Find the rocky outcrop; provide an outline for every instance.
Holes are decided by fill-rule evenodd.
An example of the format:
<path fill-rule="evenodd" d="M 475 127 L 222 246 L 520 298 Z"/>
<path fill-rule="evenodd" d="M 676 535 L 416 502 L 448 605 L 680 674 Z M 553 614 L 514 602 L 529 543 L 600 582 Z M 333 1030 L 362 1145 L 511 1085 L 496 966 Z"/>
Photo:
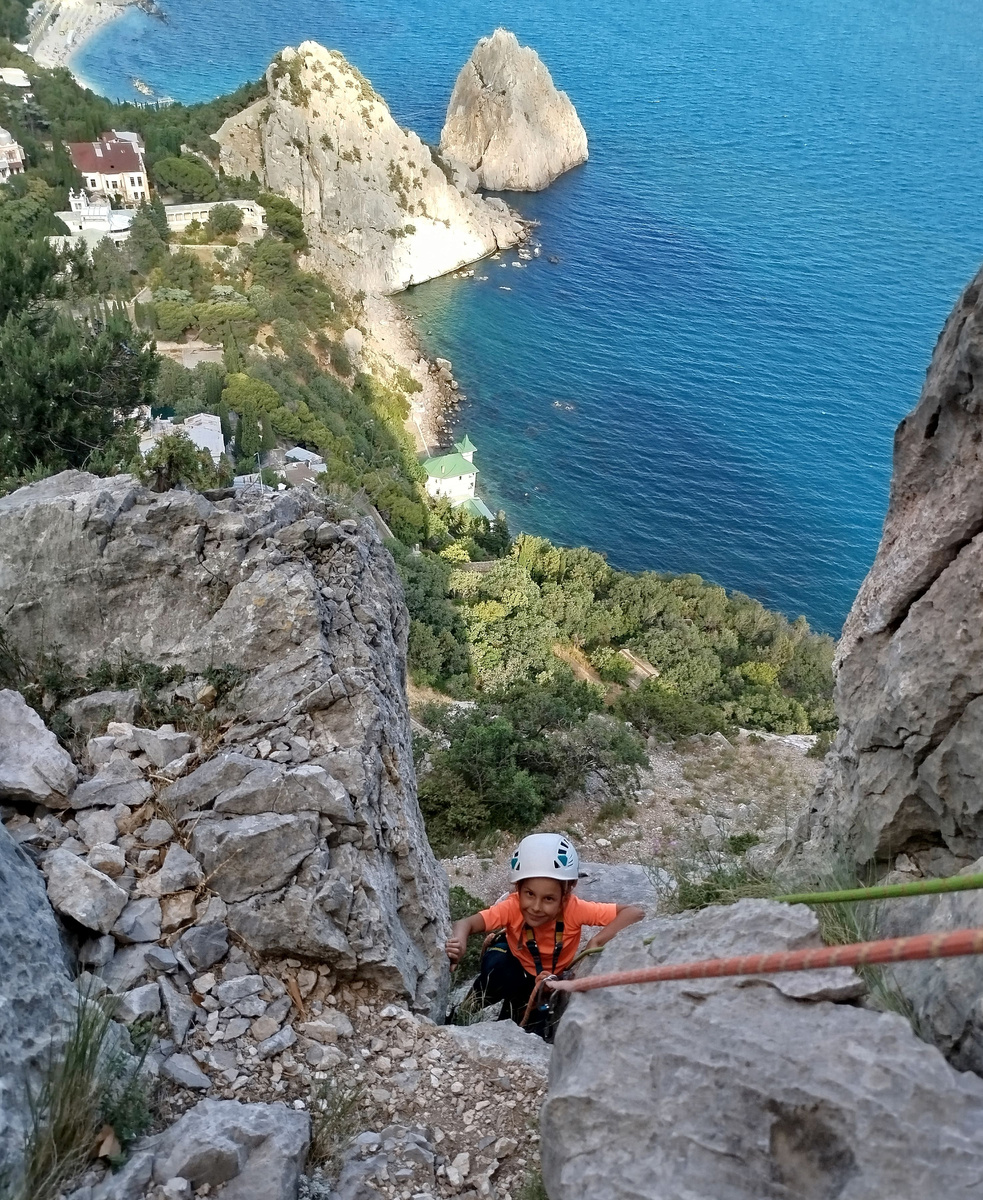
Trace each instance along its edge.
<path fill-rule="evenodd" d="M 221 147 L 221 163 L 227 173 L 248 178 L 254 171 L 265 187 L 292 200 L 303 212 L 312 266 L 344 280 L 352 290 L 387 294 L 446 273 L 521 240 L 523 227 L 501 200 L 481 198 L 453 183 L 453 174 L 412 131 L 401 129 L 369 82 L 337 52 L 306 41 L 296 49 L 286 48 L 267 71 L 269 95 L 226 121 L 215 136 Z"/>
<path fill-rule="evenodd" d="M 16 1164 L 30 1115 L 25 1099 L 28 1086 L 36 1091 L 52 1040 L 74 1012 L 75 991 L 70 978 L 67 954 L 53 913 L 45 898 L 44 881 L 33 862 L 0 824 L 0 1178 Z"/>
<path fill-rule="evenodd" d="M 983 856 L 983 609 L 979 601 L 979 582 L 983 572 L 983 368 L 983 273 L 961 295 L 939 338 L 918 405 L 897 429 L 890 502 L 880 547 L 848 618 L 838 650 L 836 704 L 841 726 L 825 779 L 802 834 L 817 857 L 890 866 L 901 851 L 919 861 L 921 853 L 944 849 L 927 873 L 942 874 Z"/>
<path fill-rule="evenodd" d="M 541 1124 L 544 1180 L 551 1200 L 637 1200 L 712 1197 L 717 1200 L 866 1200 L 871 1197 L 917 1200 L 930 1177 L 944 1191 L 973 1193 L 983 1175 L 983 1154 L 977 1133 L 983 1114 L 983 1080 L 952 1070 L 937 1049 L 918 1040 L 903 1017 L 821 999 L 840 987 L 843 970 L 781 976 L 642 984 L 574 995 L 558 1030 Z M 604 950 L 604 971 L 818 944 L 818 924 L 810 910 L 763 901 L 743 901 L 735 905 L 646 922 L 621 934 Z"/>
<path fill-rule="evenodd" d="M 64 808 L 78 778 L 77 770 L 70 757 L 34 710 L 27 705 L 20 692 L 0 689 L 0 799 L 14 799 L 39 803 L 52 808 Z"/>
<path fill-rule="evenodd" d="M 417 803 L 404 678 L 407 618 L 395 569 L 370 522 L 330 521 L 323 507 L 301 488 L 253 500 L 210 500 L 178 490 L 157 496 L 126 475 L 107 480 L 69 471 L 0 500 L 0 608 L 12 644 L 28 657 L 42 645 L 59 644 L 80 669 L 117 656 L 187 667 L 192 674 L 224 666 L 242 671 L 233 704 L 219 705 L 212 715 L 225 740 L 200 766 L 203 746 L 186 733 L 114 723 L 88 746 L 94 772 L 69 798 L 83 836 L 114 841 L 158 818 L 157 848 L 181 830 L 197 863 L 178 846 L 166 853 L 127 842 L 86 845 L 66 834 L 25 827 L 21 835 L 49 845 L 48 884 L 53 901 L 67 916 L 92 931 L 135 944 L 152 935 L 158 921 L 171 932 L 226 922 L 256 954 L 313 957 L 343 978 L 368 979 L 426 1009 L 438 1007 L 448 971 L 442 944 L 448 920 L 446 882 L 429 849 Z M 204 874 L 219 916 L 194 902 Z M 153 904 L 127 908 L 127 889 L 134 890 Z M 143 806 L 155 791 L 166 821 Z"/>
<path fill-rule="evenodd" d="M 499 27 L 491 37 L 481 38 L 459 75 L 450 100 L 440 142 L 441 154 L 459 161 L 475 172 L 480 186 L 492 190 L 539 191 L 560 175 L 588 159 L 587 135 L 567 94 L 556 89 L 548 70 L 534 50 L 521 46 L 513 33 Z"/>
<path fill-rule="evenodd" d="M 72 1200 L 134 1200 L 142 1196 L 189 1197 L 203 1189 L 221 1188 L 221 1195 L 231 1200 L 295 1200 L 310 1139 L 310 1117 L 306 1112 L 290 1110 L 283 1104 L 243 1104 L 232 1101 L 202 1100 L 164 1133 L 138 1142 L 120 1173 L 108 1176 L 101 1184 L 73 1194 Z"/>

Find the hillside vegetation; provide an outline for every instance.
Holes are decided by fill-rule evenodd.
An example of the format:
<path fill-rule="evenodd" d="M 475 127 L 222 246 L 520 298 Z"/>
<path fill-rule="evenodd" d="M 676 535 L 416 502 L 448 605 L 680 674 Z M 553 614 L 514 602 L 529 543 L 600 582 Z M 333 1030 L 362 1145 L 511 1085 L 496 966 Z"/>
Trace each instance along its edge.
<path fill-rule="evenodd" d="M 153 487 L 227 485 L 236 471 L 253 470 L 261 451 L 295 443 L 320 452 L 327 466 L 318 484 L 344 503 L 375 505 L 388 523 L 411 617 L 408 667 L 415 682 L 447 697 L 422 714 L 432 737 L 420 741 L 421 799 L 433 839 L 445 847 L 499 829 L 521 830 L 557 808 L 595 772 L 616 795 L 629 787 L 647 736 L 665 740 L 739 726 L 790 734 L 832 731 L 832 639 L 700 577 L 618 571 L 589 548 L 565 549 L 526 534 L 513 539 L 503 513 L 490 523 L 431 501 L 405 424 L 416 383 L 405 371 L 371 373 L 354 365 L 341 335 L 360 320 L 360 301 L 303 269 L 304 231 L 299 211 L 285 199 L 261 194 L 257 180 L 228 180 L 210 166 L 211 135 L 224 118 L 264 92 L 264 82 L 204 105 L 157 108 L 116 105 L 79 88 L 66 71 L 44 71 L 0 41 L 0 61 L 21 64 L 33 75 L 35 100 L 27 104 L 0 87 L 0 120 L 24 142 L 31 168 L 0 191 L 0 492 L 70 466 L 104 474 L 135 470 Z M 171 194 L 209 198 L 252 195 L 266 207 L 269 234 L 254 244 L 237 238 L 237 210 L 216 209 L 208 225 L 189 231 L 186 246 L 171 246 L 159 196 L 140 210 L 122 250 L 105 241 L 91 255 L 56 256 L 43 241 L 75 181 L 63 143 L 114 128 L 137 129 L 146 139 L 151 176 Z M 138 453 L 137 412 L 139 405 L 153 405 L 180 420 L 202 411 L 220 416 L 228 453 L 218 466 L 179 435 L 166 438 L 144 463 Z M 224 346 L 224 362 L 188 370 L 155 353 L 153 339 L 199 339 Z M 639 687 L 622 649 L 651 665 L 651 676 Z M 196 243 L 212 245 L 207 257 L 195 254 Z"/>

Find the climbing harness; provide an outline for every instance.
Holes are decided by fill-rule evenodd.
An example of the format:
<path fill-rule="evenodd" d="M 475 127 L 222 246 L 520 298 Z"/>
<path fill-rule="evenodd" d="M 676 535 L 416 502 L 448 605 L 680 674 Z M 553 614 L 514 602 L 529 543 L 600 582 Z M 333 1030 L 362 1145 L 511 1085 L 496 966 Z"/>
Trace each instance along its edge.
<path fill-rule="evenodd" d="M 577 955 L 566 970 L 559 977 L 550 972 L 540 971 L 537 975 L 534 986 L 519 1024 L 524 1029 L 532 1013 L 538 1009 L 545 1014 L 546 1031 L 544 1035 L 545 1040 L 552 1041 L 552 1037 L 562 1011 L 561 996 L 557 993 L 550 994 L 546 990 L 546 985 L 557 979 L 563 980 L 572 979 L 574 969 L 583 959 L 603 952 L 603 945 L 590 948 L 586 948 Z M 547 998 L 542 1000 L 544 993 Z"/>
<path fill-rule="evenodd" d="M 545 979 L 543 985 L 554 991 L 576 992 L 629 984 L 661 981 L 769 974 L 841 966 L 870 965 L 983 954 L 983 929 L 963 929 L 945 934 L 926 934 L 830 947 L 702 960 L 678 964 L 669 964 L 573 979 Z"/>
<path fill-rule="evenodd" d="M 550 1008 L 549 1001 L 541 1002 L 545 980 L 557 978 L 555 974 L 556 965 L 563 945 L 564 933 L 564 922 L 558 919 L 555 924 L 553 953 L 550 971 L 544 970 L 541 956 L 534 930 L 527 924 L 524 929 L 524 938 L 525 944 L 534 962 L 537 972 L 533 988 L 519 1024 L 521 1028 L 525 1028 L 533 1013 L 538 1011 L 544 1020 L 549 1024 Z"/>

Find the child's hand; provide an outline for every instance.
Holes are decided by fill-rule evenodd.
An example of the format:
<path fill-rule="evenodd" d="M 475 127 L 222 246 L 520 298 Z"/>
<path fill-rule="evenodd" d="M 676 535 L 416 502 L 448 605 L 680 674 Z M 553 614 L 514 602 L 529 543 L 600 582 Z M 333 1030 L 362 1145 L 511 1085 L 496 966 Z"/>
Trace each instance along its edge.
<path fill-rule="evenodd" d="M 465 954 L 467 938 L 453 934 L 447 941 L 445 945 L 446 952 L 451 962 L 455 966 Z"/>

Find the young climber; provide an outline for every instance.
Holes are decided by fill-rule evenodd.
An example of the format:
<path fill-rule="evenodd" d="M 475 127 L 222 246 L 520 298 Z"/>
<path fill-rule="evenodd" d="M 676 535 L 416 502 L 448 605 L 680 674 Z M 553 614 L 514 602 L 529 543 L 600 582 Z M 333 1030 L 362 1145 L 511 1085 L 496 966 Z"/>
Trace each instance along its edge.
<path fill-rule="evenodd" d="M 500 1018 L 521 1022 L 537 976 L 544 971 L 558 975 L 569 967 L 578 952 L 582 926 L 603 926 L 587 945 L 601 947 L 622 929 L 646 916 L 641 907 L 582 901 L 572 893 L 579 876 L 579 855 L 568 839 L 560 834 L 532 834 L 521 841 L 510 863 L 511 894 L 488 909 L 455 922 L 445 950 L 455 965 L 465 953 L 470 934 L 501 930 L 485 947 L 472 993 L 480 996 L 483 1007 L 503 1000 Z M 549 1015 L 539 1004 L 526 1023 L 527 1030 L 546 1035 Z"/>

